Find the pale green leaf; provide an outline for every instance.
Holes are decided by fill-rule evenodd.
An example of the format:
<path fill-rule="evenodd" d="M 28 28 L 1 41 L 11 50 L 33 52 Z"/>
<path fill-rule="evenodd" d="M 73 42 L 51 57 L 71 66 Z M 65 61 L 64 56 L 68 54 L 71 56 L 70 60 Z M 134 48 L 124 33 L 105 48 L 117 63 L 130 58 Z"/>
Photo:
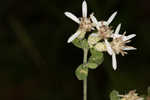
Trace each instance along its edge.
<path fill-rule="evenodd" d="M 76 38 L 76 40 L 75 38 L 72 42 L 74 45 L 75 46 L 79 48 L 82 48 L 81 41 L 82 40 L 80 40 Z"/>
<path fill-rule="evenodd" d="M 79 80 L 85 80 L 83 79 L 87 78 L 88 74 L 88 68 L 84 66 L 83 65 L 82 63 L 76 70 L 75 72 L 76 76 L 78 79 Z"/>
<path fill-rule="evenodd" d="M 100 65 L 103 61 L 104 60 L 103 53 L 95 50 L 96 49 L 90 49 L 91 55 L 89 59 L 88 63 L 97 63 L 95 64 Z"/>
<path fill-rule="evenodd" d="M 120 100 L 120 97 L 118 96 L 119 94 L 119 92 L 115 90 L 113 90 L 110 94 L 110 100 Z"/>
<path fill-rule="evenodd" d="M 91 69 L 95 69 L 99 66 L 95 63 L 87 63 L 86 66 L 87 67 Z"/>
<path fill-rule="evenodd" d="M 72 43 L 77 47 L 80 48 L 88 48 L 88 43 L 86 39 L 82 40 L 79 40 L 77 37 L 75 40 L 74 39 Z"/>

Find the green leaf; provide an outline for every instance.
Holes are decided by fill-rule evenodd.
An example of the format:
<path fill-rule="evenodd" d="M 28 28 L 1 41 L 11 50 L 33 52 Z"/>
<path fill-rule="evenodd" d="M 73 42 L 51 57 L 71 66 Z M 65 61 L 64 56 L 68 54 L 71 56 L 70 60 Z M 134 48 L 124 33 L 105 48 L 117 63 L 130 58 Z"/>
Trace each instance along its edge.
<path fill-rule="evenodd" d="M 81 48 L 82 48 L 81 41 L 82 40 L 80 40 L 76 38 L 76 40 L 75 38 L 72 42 L 76 47 Z"/>
<path fill-rule="evenodd" d="M 120 100 L 120 97 L 118 96 L 119 94 L 119 92 L 115 90 L 113 90 L 110 94 L 110 100 Z"/>
<path fill-rule="evenodd" d="M 95 50 L 96 49 L 90 49 L 91 55 L 89 59 L 88 63 L 96 63 L 99 67 L 100 63 L 101 65 L 104 60 L 103 53 Z"/>
<path fill-rule="evenodd" d="M 76 76 L 78 79 L 79 80 L 84 80 L 88 75 L 88 68 L 84 66 L 83 65 L 82 63 L 76 70 L 75 72 Z"/>
<path fill-rule="evenodd" d="M 102 55 L 102 52 L 100 52 L 96 50 L 93 48 L 90 49 L 91 54 L 95 56 L 98 55 Z"/>
<path fill-rule="evenodd" d="M 99 66 L 95 63 L 87 63 L 86 66 L 87 67 L 91 69 L 95 69 Z"/>
<path fill-rule="evenodd" d="M 74 39 L 72 43 L 77 47 L 80 48 L 88 48 L 88 43 L 86 39 L 82 40 L 79 40 L 77 37 L 75 40 Z"/>

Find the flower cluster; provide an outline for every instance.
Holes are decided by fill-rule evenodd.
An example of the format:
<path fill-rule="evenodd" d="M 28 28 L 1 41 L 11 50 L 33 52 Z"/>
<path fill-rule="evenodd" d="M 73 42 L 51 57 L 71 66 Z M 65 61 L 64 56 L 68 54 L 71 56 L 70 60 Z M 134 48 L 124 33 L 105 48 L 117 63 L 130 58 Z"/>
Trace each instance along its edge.
<path fill-rule="evenodd" d="M 91 34 L 88 34 L 87 42 L 88 41 L 89 48 L 93 48 L 98 51 L 101 52 L 107 52 L 111 57 L 112 55 L 112 65 L 114 70 L 118 69 L 117 68 L 117 64 L 116 57 L 117 54 L 121 54 L 123 56 L 128 53 L 125 51 L 129 50 L 133 50 L 137 49 L 131 46 L 129 46 L 125 45 L 131 41 L 129 40 L 136 36 L 135 34 L 127 35 L 126 37 L 126 32 L 125 32 L 122 34 L 120 34 L 121 24 L 118 25 L 115 30 L 114 30 L 112 26 L 110 26 L 111 23 L 114 19 L 117 13 L 118 12 L 115 12 L 109 17 L 107 21 L 101 20 L 102 21 L 98 21 L 94 15 L 94 13 L 91 13 L 88 17 L 87 10 L 87 5 L 86 1 L 83 1 L 82 6 L 82 17 L 78 18 L 73 14 L 69 12 L 65 12 L 65 14 L 66 16 L 74 21 L 79 24 L 79 27 L 75 33 L 70 37 L 69 38 L 67 42 L 70 43 L 74 41 L 76 39 L 82 40 L 85 39 L 85 36 L 87 32 Z"/>

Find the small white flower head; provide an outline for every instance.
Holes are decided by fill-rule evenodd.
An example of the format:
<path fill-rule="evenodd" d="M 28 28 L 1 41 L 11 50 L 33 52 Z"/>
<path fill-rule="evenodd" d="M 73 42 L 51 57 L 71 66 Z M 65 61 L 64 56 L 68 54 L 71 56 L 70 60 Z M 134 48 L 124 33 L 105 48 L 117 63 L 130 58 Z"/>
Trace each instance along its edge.
<path fill-rule="evenodd" d="M 92 16 L 90 16 L 92 21 L 96 27 L 98 31 L 99 36 L 103 39 L 105 39 L 110 38 L 113 32 L 112 28 L 110 27 L 109 26 L 109 25 L 113 20 L 115 17 L 117 13 L 118 12 L 114 12 L 109 18 L 107 21 L 100 21 L 99 23 L 93 14 L 90 15 Z"/>
<path fill-rule="evenodd" d="M 132 90 L 130 91 L 128 92 L 130 93 L 123 95 L 117 95 L 121 97 L 121 100 L 143 100 L 145 99 L 139 96 L 138 95 L 136 92 L 136 90 Z"/>
<path fill-rule="evenodd" d="M 104 22 L 101 22 L 102 26 L 99 28 L 98 33 L 101 38 L 106 39 L 110 38 L 110 37 L 113 32 L 112 27 L 110 27 L 106 25 L 104 25 Z"/>
<path fill-rule="evenodd" d="M 93 28 L 92 23 L 90 19 L 90 18 L 87 17 L 87 5 L 86 1 L 83 1 L 82 6 L 82 17 L 80 18 L 78 18 L 73 14 L 69 12 L 65 12 L 64 14 L 68 17 L 74 21 L 79 24 L 79 28 L 76 33 L 71 36 L 68 40 L 67 42 L 69 43 L 73 41 L 73 40 L 79 36 L 79 40 L 80 39 L 84 38 L 86 32 L 92 31 L 90 30 Z"/>
<path fill-rule="evenodd" d="M 103 39 L 106 45 L 107 50 L 110 55 L 112 55 L 112 50 L 110 45 L 107 39 L 108 39 L 112 36 L 113 32 L 112 28 L 108 25 L 113 21 L 113 20 L 115 17 L 117 13 L 118 12 L 114 12 L 109 18 L 107 21 L 100 21 L 99 23 L 93 14 L 90 15 L 92 16 L 90 16 L 92 21 L 97 29 L 98 32 L 97 33 L 98 35 L 97 36 L 102 39 Z"/>
<path fill-rule="evenodd" d="M 137 49 L 131 46 L 126 46 L 126 43 L 129 43 L 131 38 L 135 37 L 137 35 L 133 34 L 130 35 L 126 36 L 125 37 L 126 32 L 125 31 L 123 35 L 119 34 L 120 28 L 121 28 L 121 24 L 119 24 L 116 29 L 114 34 L 112 35 L 113 39 L 111 42 L 112 43 L 107 43 L 111 45 L 107 45 L 107 48 L 112 48 L 110 50 L 108 49 L 107 50 L 109 54 L 112 54 L 112 64 L 115 71 L 117 67 L 116 54 L 120 54 L 120 52 L 123 57 L 124 55 L 128 53 L 125 51 L 130 50 L 135 50 Z"/>
<path fill-rule="evenodd" d="M 124 34 L 119 37 L 113 39 L 112 43 L 111 41 L 111 46 L 114 52 L 117 54 L 121 53 L 122 57 L 123 56 L 128 53 L 125 51 L 127 50 L 133 50 L 137 49 L 131 46 L 126 46 L 126 43 L 129 43 L 131 38 L 133 38 L 133 35 L 125 36 L 126 32 L 124 32 Z M 129 39 L 129 37 L 130 37 L 130 38 Z"/>

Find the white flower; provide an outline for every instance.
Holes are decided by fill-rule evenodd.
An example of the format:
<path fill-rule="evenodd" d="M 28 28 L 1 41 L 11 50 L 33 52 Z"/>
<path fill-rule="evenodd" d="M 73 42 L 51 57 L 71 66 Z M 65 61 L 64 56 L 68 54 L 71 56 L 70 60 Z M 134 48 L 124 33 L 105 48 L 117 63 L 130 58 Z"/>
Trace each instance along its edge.
<path fill-rule="evenodd" d="M 133 34 L 126 36 L 125 35 L 126 32 L 125 31 L 123 35 L 119 34 L 120 28 L 121 28 L 121 24 L 119 24 L 116 29 L 114 34 L 112 36 L 113 39 L 111 43 L 107 42 L 109 41 L 106 42 L 107 44 L 106 43 L 107 51 L 111 56 L 112 54 L 112 65 L 114 70 L 118 69 L 117 68 L 116 54 L 122 53 L 120 54 L 123 56 L 126 54 L 128 53 L 124 51 L 129 50 L 135 50 L 137 49 L 131 46 L 126 46 L 126 43 L 129 43 L 131 38 L 135 37 L 137 35 Z"/>
<path fill-rule="evenodd" d="M 122 98 L 119 100 L 144 100 L 144 98 L 139 96 L 138 97 L 138 93 L 136 93 L 136 90 L 133 90 L 129 91 L 129 93 L 124 95 L 117 95 Z"/>
<path fill-rule="evenodd" d="M 115 17 L 117 13 L 118 12 L 114 12 L 109 18 L 107 21 L 100 21 L 99 23 L 93 14 L 90 15 L 91 19 L 98 31 L 99 32 L 91 34 L 91 36 L 95 36 L 101 38 L 99 39 L 104 39 L 106 46 L 108 50 L 107 50 L 110 55 L 112 55 L 112 50 L 110 45 L 107 39 L 111 37 L 113 32 L 114 31 L 110 28 L 112 27 L 109 27 L 109 25 L 113 20 Z"/>
<path fill-rule="evenodd" d="M 97 29 L 99 30 L 100 27 L 104 25 L 107 26 L 111 25 L 110 24 L 114 19 L 117 13 L 117 11 L 115 12 L 109 17 L 107 21 L 99 21 L 99 23 L 93 14 L 91 14 L 91 18 L 93 22 L 96 26 Z"/>
<path fill-rule="evenodd" d="M 82 18 L 78 18 L 73 14 L 69 12 L 65 12 L 64 14 L 69 18 L 71 19 L 80 25 L 79 28 L 76 33 L 75 33 L 69 38 L 67 42 L 70 43 L 71 42 L 80 35 L 82 36 L 78 37 L 82 39 L 87 31 L 91 31 L 92 27 L 92 24 L 90 18 L 87 17 L 87 5 L 86 1 L 83 1 L 82 6 Z"/>

